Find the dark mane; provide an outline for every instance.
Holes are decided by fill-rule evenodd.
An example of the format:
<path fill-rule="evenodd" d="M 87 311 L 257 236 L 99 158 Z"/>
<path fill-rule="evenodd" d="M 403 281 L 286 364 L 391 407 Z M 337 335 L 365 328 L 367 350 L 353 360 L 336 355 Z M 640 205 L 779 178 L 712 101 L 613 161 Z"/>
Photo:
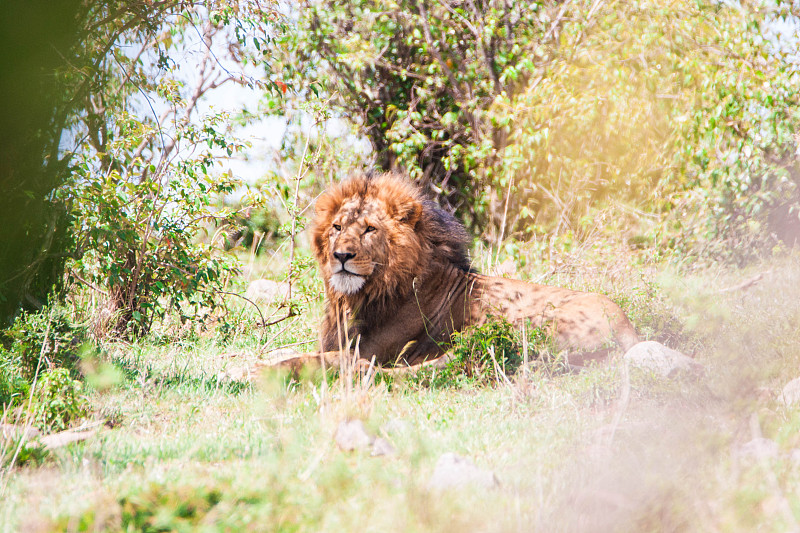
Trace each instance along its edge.
<path fill-rule="evenodd" d="M 470 263 L 471 263 L 467 249 L 470 238 L 464 226 L 451 214 L 441 208 L 431 200 L 424 200 L 422 217 L 418 225 L 418 231 L 425 234 L 428 240 L 433 246 L 433 258 L 446 261 L 465 271 L 471 270 Z"/>
<path fill-rule="evenodd" d="M 449 263 L 464 271 L 471 271 L 468 249 L 470 237 L 463 225 L 454 216 L 443 209 L 434 201 L 425 197 L 418 186 L 403 175 L 392 173 L 383 174 L 369 171 L 354 176 L 333 186 L 318 200 L 313 235 L 318 261 L 325 261 L 328 252 L 323 239 L 323 231 L 330 218 L 339 208 L 346 199 L 355 197 L 363 199 L 370 197 L 386 199 L 389 205 L 404 206 L 415 205 L 420 217 L 414 229 L 420 241 L 429 245 L 429 259 L 441 263 Z"/>

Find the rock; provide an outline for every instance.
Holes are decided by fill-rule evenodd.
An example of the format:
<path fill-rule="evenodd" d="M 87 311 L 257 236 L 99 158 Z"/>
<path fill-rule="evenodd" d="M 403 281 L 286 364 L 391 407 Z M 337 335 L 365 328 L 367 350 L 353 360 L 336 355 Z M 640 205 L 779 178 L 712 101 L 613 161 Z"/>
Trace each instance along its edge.
<path fill-rule="evenodd" d="M 396 451 L 393 445 L 388 441 L 380 437 L 376 437 L 372 444 L 372 449 L 371 456 L 387 456 L 394 455 Z"/>
<path fill-rule="evenodd" d="M 279 303 L 284 301 L 288 298 L 289 292 L 289 284 L 285 282 L 280 282 L 264 279 L 260 279 L 250 282 L 246 291 L 245 297 L 255 302 L 262 301 L 268 303 Z"/>
<path fill-rule="evenodd" d="M 697 372 L 703 367 L 693 359 L 679 352 L 654 341 L 645 341 L 637 344 L 630 348 L 624 355 L 624 360 L 628 362 L 633 366 L 641 369 L 651 371 L 665 377 L 670 377 L 682 371 L 691 372 Z"/>
<path fill-rule="evenodd" d="M 409 428 L 409 423 L 403 419 L 397 418 L 393 418 L 388 421 L 383 425 L 381 429 L 384 434 L 389 435 L 398 433 L 402 433 L 406 432 Z"/>
<path fill-rule="evenodd" d="M 364 449 L 370 446 L 375 439 L 367 433 L 363 423 L 359 420 L 348 420 L 340 423 L 337 428 L 334 439 L 339 448 L 345 451 L 350 451 Z"/>
<path fill-rule="evenodd" d="M 449 452 L 442 455 L 438 460 L 436 466 L 428 484 L 431 489 L 441 490 L 455 488 L 462 488 L 470 485 L 487 489 L 499 486 L 499 482 L 493 471 L 482 469 L 474 465 L 470 459 L 461 457 Z"/>
<path fill-rule="evenodd" d="M 796 378 L 789 382 L 783 387 L 781 397 L 782 402 L 787 406 L 794 406 L 800 404 L 800 378 Z"/>
<path fill-rule="evenodd" d="M 769 458 L 777 456 L 779 451 L 779 447 L 777 443 L 767 438 L 756 438 L 742 445 L 739 449 L 740 455 L 756 458 Z"/>
<path fill-rule="evenodd" d="M 791 451 L 789 455 L 790 461 L 796 466 L 800 465 L 800 449 L 796 448 L 792 450 Z"/>
<path fill-rule="evenodd" d="M 383 438 L 374 436 L 369 434 L 360 420 L 348 420 L 340 423 L 337 428 L 334 439 L 338 447 L 344 451 L 365 450 L 371 447 L 371 456 L 387 456 L 394 455 L 396 451 L 393 445 L 387 440 Z"/>

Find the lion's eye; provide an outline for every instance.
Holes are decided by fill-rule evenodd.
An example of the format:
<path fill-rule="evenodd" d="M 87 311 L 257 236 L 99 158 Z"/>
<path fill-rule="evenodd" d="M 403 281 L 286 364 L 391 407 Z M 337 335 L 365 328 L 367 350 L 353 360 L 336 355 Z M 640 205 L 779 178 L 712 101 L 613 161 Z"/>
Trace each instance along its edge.
<path fill-rule="evenodd" d="M 333 228 L 337 231 L 341 231 L 341 225 L 335 224 L 333 224 Z"/>
<path fill-rule="evenodd" d="M 365 233 L 367 233 L 371 232 L 376 231 L 376 228 L 370 225 L 371 226 L 367 226 Z"/>

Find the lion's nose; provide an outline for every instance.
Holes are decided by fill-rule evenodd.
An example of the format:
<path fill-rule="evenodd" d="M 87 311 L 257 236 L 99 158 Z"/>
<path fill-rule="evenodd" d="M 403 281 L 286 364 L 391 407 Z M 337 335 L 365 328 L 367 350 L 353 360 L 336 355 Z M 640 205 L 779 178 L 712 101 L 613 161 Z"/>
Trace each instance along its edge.
<path fill-rule="evenodd" d="M 355 257 L 356 253 L 342 252 L 334 252 L 333 254 L 335 258 L 339 260 L 342 264 L 343 265 L 349 260 Z"/>

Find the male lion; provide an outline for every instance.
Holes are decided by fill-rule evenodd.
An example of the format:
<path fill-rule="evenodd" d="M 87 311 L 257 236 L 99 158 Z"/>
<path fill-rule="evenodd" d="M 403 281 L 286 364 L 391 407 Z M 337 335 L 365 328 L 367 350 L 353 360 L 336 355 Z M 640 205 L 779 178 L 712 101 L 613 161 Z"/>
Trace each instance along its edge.
<path fill-rule="evenodd" d="M 471 325 L 480 325 L 493 315 L 503 317 L 516 325 L 528 321 L 532 327 L 546 327 L 561 348 L 573 348 L 583 352 L 601 350 L 613 340 L 625 351 L 639 341 L 634 328 L 619 306 L 604 295 L 481 275 L 471 268 L 466 248 L 468 236 L 463 226 L 452 216 L 422 196 L 419 189 L 400 175 L 388 173 L 376 176 L 359 175 L 332 186 L 318 199 L 312 237 L 312 246 L 325 286 L 326 313 L 321 328 L 321 352 L 295 356 L 278 364 L 295 368 L 324 359 L 329 365 L 337 363 L 346 339 L 357 342 L 361 359 L 374 362 L 380 366 L 404 365 L 415 366 L 442 359 L 449 346 L 452 333 Z"/>

